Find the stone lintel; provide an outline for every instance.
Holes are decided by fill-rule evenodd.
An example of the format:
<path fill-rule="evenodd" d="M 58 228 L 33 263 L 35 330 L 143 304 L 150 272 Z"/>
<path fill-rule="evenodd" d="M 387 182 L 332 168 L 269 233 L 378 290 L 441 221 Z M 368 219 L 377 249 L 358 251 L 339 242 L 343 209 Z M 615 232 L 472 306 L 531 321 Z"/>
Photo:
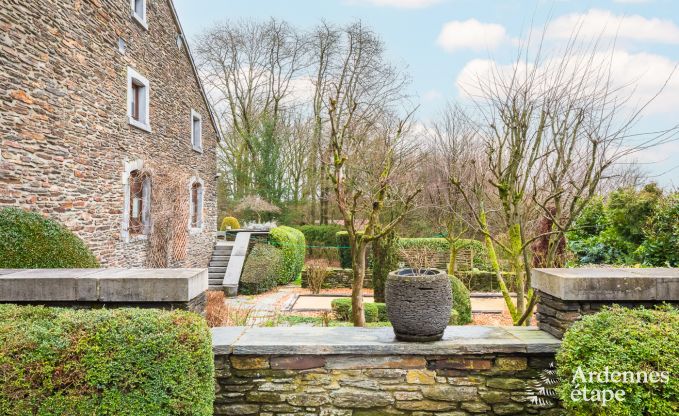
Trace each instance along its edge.
<path fill-rule="evenodd" d="M 533 288 L 562 300 L 610 302 L 621 301 L 679 301 L 679 268 L 545 268 L 533 270 L 532 281 Z"/>
<path fill-rule="evenodd" d="M 447 328 L 443 340 L 429 343 L 412 343 L 396 341 L 392 328 L 318 327 L 282 327 L 264 328 L 258 327 L 244 328 L 213 328 L 213 350 L 217 354 L 286 356 L 284 355 L 370 355 L 374 356 L 413 355 L 440 355 L 519 354 L 554 354 L 560 345 L 560 341 L 535 327 L 520 327 L 452 326 Z"/>
<path fill-rule="evenodd" d="M 27 269 L 13 272 L 0 271 L 0 302 L 75 302 L 132 303 L 174 302 L 187 302 L 197 297 L 207 290 L 208 282 L 207 269 Z"/>

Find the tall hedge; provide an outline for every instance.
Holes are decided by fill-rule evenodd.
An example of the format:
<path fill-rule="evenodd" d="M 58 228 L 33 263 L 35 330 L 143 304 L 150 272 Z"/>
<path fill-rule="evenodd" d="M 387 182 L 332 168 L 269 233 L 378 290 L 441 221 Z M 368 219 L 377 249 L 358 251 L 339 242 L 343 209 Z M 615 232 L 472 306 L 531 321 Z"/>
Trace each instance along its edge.
<path fill-rule="evenodd" d="M 342 227 L 338 225 L 330 224 L 332 225 L 306 225 L 295 227 L 304 234 L 307 245 L 313 247 L 321 247 L 325 248 L 332 247 L 336 247 L 337 243 L 336 236 L 337 232 L 341 231 Z"/>
<path fill-rule="evenodd" d="M 642 415 L 667 416 L 679 414 L 679 341 L 679 309 L 668 307 L 656 309 L 628 309 L 616 306 L 594 315 L 585 316 L 581 321 L 575 323 L 566 333 L 557 357 L 557 369 L 560 382 L 559 393 L 570 415 Z M 590 397 L 592 390 L 624 391 L 624 401 L 611 400 L 604 407 L 601 401 L 584 401 L 580 394 L 586 387 Z M 637 382 L 636 373 L 641 372 L 649 373 L 653 371 L 669 373 L 668 382 Z M 624 379 L 618 374 L 614 380 L 611 372 L 628 373 Z M 593 380 L 589 381 L 590 372 L 594 374 Z M 606 372 L 610 373 L 608 382 L 605 377 Z M 601 379 L 596 379 L 600 373 Z"/>
<path fill-rule="evenodd" d="M 98 261 L 82 240 L 81 240 L 65 227 L 57 222 L 43 217 L 39 213 L 13 208 L 5 208 L 0 211 L 0 268 L 95 268 L 99 266 Z"/>
<path fill-rule="evenodd" d="M 214 397 L 214 368 L 210 333 L 204 319 L 190 312 L 131 309 L 76 310 L 30 306 L 0 305 L 0 414 L 9 416 L 30 415 L 63 415 L 76 416 L 107 415 L 212 415 Z"/>
<path fill-rule="evenodd" d="M 271 245 L 258 243 L 253 248 L 246 259 L 239 285 L 238 290 L 240 294 L 249 295 L 253 295 L 265 292 L 270 290 L 277 286 L 280 275 L 284 267 L 282 250 Z"/>
<path fill-rule="evenodd" d="M 304 264 L 306 249 L 306 241 L 304 235 L 301 231 L 291 227 L 285 226 L 279 226 L 270 230 L 269 238 L 270 244 L 280 249 L 282 253 L 282 264 L 278 282 L 281 284 L 286 284 L 296 279 L 300 274 L 303 268 Z"/>
<path fill-rule="evenodd" d="M 449 252 L 450 244 L 445 238 L 399 238 L 398 244 L 400 249 L 412 249 L 425 247 L 436 251 Z M 490 270 L 490 266 L 488 262 L 485 246 L 481 241 L 470 239 L 460 239 L 456 241 L 456 246 L 458 250 L 468 249 L 473 250 L 473 267 L 483 270 Z"/>

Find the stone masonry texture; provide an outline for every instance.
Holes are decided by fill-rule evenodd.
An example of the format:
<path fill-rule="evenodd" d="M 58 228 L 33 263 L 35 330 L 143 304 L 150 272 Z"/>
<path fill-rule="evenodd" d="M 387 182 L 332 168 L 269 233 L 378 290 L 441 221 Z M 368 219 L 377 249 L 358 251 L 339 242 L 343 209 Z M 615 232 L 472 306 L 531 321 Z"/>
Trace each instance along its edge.
<path fill-rule="evenodd" d="M 178 46 L 177 37 L 180 32 L 169 0 L 146 0 L 148 31 L 132 17 L 130 0 L 5 0 L 0 11 L 0 206 L 12 206 L 38 211 L 63 223 L 85 241 L 105 267 L 139 267 L 145 264 L 148 243 L 142 239 L 125 242 L 121 237 L 124 201 L 123 168 L 125 161 L 142 160 L 149 169 L 172 165 L 190 177 L 195 176 L 204 180 L 203 231 L 189 236 L 188 255 L 181 265 L 188 267 L 206 267 L 211 250 L 212 233 L 216 228 L 216 149 L 218 138 L 185 45 Z M 128 65 L 150 81 L 150 133 L 130 126 L 127 115 L 127 71 Z M 202 115 L 203 153 L 192 150 L 190 128 L 191 108 Z M 125 53 L 118 51 L 119 38 L 125 41 Z M 188 182 L 186 194 L 177 198 L 189 198 Z"/>
<path fill-rule="evenodd" d="M 665 303 L 679 306 L 679 302 L 657 301 L 617 301 L 613 300 L 591 301 L 576 301 L 560 299 L 540 291 L 536 291 L 539 298 L 536 309 L 536 320 L 539 328 L 549 333 L 557 338 L 562 339 L 567 329 L 575 322 L 579 320 L 585 315 L 593 314 L 600 311 L 604 308 L 614 305 L 630 308 L 636 308 L 640 307 L 651 308 Z"/>
<path fill-rule="evenodd" d="M 336 355 L 247 355 L 217 354 L 215 358 L 216 372 L 216 396 L 214 411 L 216 416 L 244 415 L 335 415 L 339 416 L 398 415 L 432 415 L 461 416 L 484 415 L 561 415 L 562 410 L 558 402 L 550 400 L 546 404 L 534 405 L 529 399 L 531 384 L 553 363 L 554 354 L 511 354 L 422 356 Z"/>

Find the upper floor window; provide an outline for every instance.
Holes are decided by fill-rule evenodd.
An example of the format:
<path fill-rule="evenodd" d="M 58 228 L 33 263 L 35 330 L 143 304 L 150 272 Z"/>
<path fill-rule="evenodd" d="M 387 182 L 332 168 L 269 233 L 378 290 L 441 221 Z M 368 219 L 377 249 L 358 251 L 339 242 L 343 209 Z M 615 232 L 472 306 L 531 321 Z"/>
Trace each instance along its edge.
<path fill-rule="evenodd" d="M 148 29 L 146 18 L 146 0 L 131 0 L 132 15 L 136 21 L 142 25 L 146 29 Z"/>
<path fill-rule="evenodd" d="M 148 176 L 139 170 L 135 170 L 129 173 L 129 219 L 128 230 L 129 234 L 147 234 L 150 222 L 150 181 Z"/>
<path fill-rule="evenodd" d="M 150 86 L 149 81 L 131 68 L 128 68 L 128 75 L 127 79 L 128 85 L 128 116 L 129 124 L 147 131 L 151 131 L 149 119 L 149 96 Z"/>
<path fill-rule="evenodd" d="M 202 117 L 195 111 L 191 109 L 191 141 L 193 149 L 197 151 L 202 152 Z"/>

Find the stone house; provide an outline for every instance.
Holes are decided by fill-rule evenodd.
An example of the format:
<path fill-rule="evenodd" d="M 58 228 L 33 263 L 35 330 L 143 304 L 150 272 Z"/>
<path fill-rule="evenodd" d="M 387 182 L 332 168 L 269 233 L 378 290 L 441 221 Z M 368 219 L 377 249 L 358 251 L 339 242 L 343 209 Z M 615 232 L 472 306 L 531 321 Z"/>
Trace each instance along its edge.
<path fill-rule="evenodd" d="M 86 242 L 105 267 L 140 267 L 148 265 L 151 240 L 162 210 L 183 209 L 172 212 L 175 238 L 183 239 L 184 255 L 173 259 L 169 265 L 206 267 L 211 252 L 217 217 L 216 196 L 216 150 L 220 135 L 171 0 L 7 0 L 0 10 L 0 206 L 14 206 L 38 211 L 63 223 Z M 174 189 L 165 190 L 166 200 L 156 200 L 167 178 L 175 179 Z M 177 221 L 183 221 L 184 229 L 177 232 Z"/>

